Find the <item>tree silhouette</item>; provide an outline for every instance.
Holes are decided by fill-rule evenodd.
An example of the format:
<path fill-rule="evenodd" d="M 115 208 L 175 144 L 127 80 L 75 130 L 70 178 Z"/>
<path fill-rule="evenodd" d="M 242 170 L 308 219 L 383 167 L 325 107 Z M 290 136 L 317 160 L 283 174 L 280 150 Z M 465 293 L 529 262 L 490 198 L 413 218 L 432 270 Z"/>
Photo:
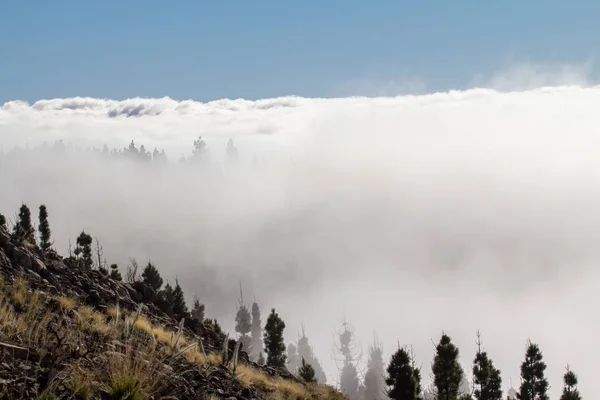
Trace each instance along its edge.
<path fill-rule="evenodd" d="M 48 217 L 48 213 L 45 205 L 41 205 L 39 208 L 39 228 L 38 228 L 40 235 L 40 247 L 42 251 L 46 252 L 50 250 L 51 244 L 50 240 L 51 236 L 51 231 L 49 226 Z"/>
<path fill-rule="evenodd" d="M 304 358 L 302 358 L 301 362 L 301 366 L 298 371 L 300 377 L 306 382 L 310 383 L 312 382 L 316 382 L 315 376 L 315 372 L 312 366 L 311 365 L 306 363 Z"/>
<path fill-rule="evenodd" d="M 421 382 L 420 370 L 416 368 L 412 356 L 407 352 L 405 348 L 398 348 L 398 350 L 393 354 L 389 365 L 387 369 L 387 377 L 385 381 L 389 388 L 387 392 L 388 397 L 395 400 L 422 400 L 421 391 Z"/>
<path fill-rule="evenodd" d="M 251 336 L 252 340 L 251 345 L 251 359 L 258 361 L 258 358 L 262 352 L 262 328 L 261 315 L 259 307 L 256 301 L 252 305 L 252 309 L 251 313 L 252 317 L 251 330 Z"/>
<path fill-rule="evenodd" d="M 17 222 L 14 227 L 13 236 L 16 240 L 22 241 L 26 241 L 32 245 L 36 245 L 35 235 L 35 231 L 32 224 L 31 218 L 31 214 L 30 210 L 26 204 L 22 204 L 20 208 Z"/>
<path fill-rule="evenodd" d="M 197 319 L 198 321 L 203 322 L 205 317 L 205 305 L 200 303 L 200 302 L 198 298 L 196 294 L 194 297 L 193 305 L 191 314 L 193 318 Z"/>
<path fill-rule="evenodd" d="M 250 333 L 252 325 L 251 320 L 251 315 L 248 307 L 244 304 L 243 299 L 242 289 L 240 283 L 240 296 L 238 308 L 235 319 L 236 323 L 235 327 L 235 331 L 240 334 L 240 340 L 244 349 L 249 350 L 251 346 L 251 338 L 247 335 Z"/>
<path fill-rule="evenodd" d="M 280 318 L 273 308 L 267 320 L 265 327 L 264 340 L 267 357 L 266 364 L 270 366 L 281 367 L 285 366 L 286 357 L 285 352 L 286 348 L 284 343 L 283 332 L 285 328 L 285 323 Z"/>
<path fill-rule="evenodd" d="M 318 382 L 324 383 L 327 381 L 325 373 L 319 361 L 315 355 L 311 345 L 303 327 L 301 335 L 298 340 L 297 347 L 298 355 L 303 358 L 311 365 L 315 372 L 315 377 Z"/>
<path fill-rule="evenodd" d="M 365 394 L 365 399 L 376 400 L 383 399 L 386 393 L 385 388 L 385 369 L 381 344 L 375 340 L 371 346 L 369 352 L 369 357 L 367 365 L 367 371 L 364 378 Z"/>
<path fill-rule="evenodd" d="M 185 300 L 182 288 L 179 284 L 176 278 L 176 284 L 173 290 L 172 295 L 172 303 L 171 303 L 174 315 L 177 316 L 184 316 L 188 314 L 188 309 Z"/>
<path fill-rule="evenodd" d="M 451 342 L 451 338 L 447 335 L 443 334 L 438 345 L 436 347 L 436 354 L 433 362 L 432 369 L 434 377 L 433 381 L 436 393 L 436 400 L 455 400 L 459 399 L 460 387 L 464 372 L 458 361 L 459 355 L 459 349 Z"/>
<path fill-rule="evenodd" d="M 92 237 L 83 230 L 76 240 L 76 247 L 74 252 L 79 262 L 79 265 L 86 269 L 91 269 L 93 265 L 91 243 L 92 245 Z"/>
<path fill-rule="evenodd" d="M 572 371 L 571 371 L 569 366 L 567 366 L 567 370 L 563 377 L 564 381 L 564 386 L 562 394 L 559 400 L 583 400 L 577 388 L 578 383 L 578 379 L 576 374 Z"/>
<path fill-rule="evenodd" d="M 548 382 L 545 377 L 546 364 L 543 360 L 543 356 L 538 345 L 529 341 L 526 352 L 525 359 L 521 365 L 521 385 L 517 397 L 520 400 L 548 400 L 547 391 L 549 387 Z"/>
<path fill-rule="evenodd" d="M 500 371 L 494 367 L 492 360 L 488 357 L 487 353 L 481 349 L 481 341 L 479 332 L 477 332 L 477 341 L 478 349 L 473 364 L 473 373 L 475 390 L 473 394 L 476 400 L 502 400 L 502 388 L 501 390 L 502 381 L 500 375 Z"/>
<path fill-rule="evenodd" d="M 142 275 L 142 282 L 151 287 L 155 292 L 159 291 L 163 284 L 163 280 L 157 268 L 149 261 L 147 265 L 144 269 Z"/>
<path fill-rule="evenodd" d="M 110 278 L 117 281 L 122 281 L 122 277 L 119 271 L 118 270 L 118 265 L 116 264 L 112 264 L 110 267 Z"/>

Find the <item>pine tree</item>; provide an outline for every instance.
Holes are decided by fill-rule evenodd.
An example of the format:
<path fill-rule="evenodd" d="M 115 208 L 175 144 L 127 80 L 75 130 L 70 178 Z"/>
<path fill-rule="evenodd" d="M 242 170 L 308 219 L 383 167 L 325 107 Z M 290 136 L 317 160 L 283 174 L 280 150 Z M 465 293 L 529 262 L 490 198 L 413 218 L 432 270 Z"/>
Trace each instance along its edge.
<path fill-rule="evenodd" d="M 147 285 L 151 287 L 155 292 L 158 292 L 162 286 L 163 280 L 157 268 L 149 261 L 147 265 L 144 269 L 142 275 L 142 282 Z"/>
<path fill-rule="evenodd" d="M 303 358 L 314 368 L 316 381 L 323 383 L 327 381 L 325 373 L 319 361 L 315 355 L 308 338 L 303 327 L 302 329 L 302 333 L 297 343 L 297 347 L 298 355 Z"/>
<path fill-rule="evenodd" d="M 422 400 L 421 389 L 421 381 L 420 370 L 416 367 L 413 359 L 405 348 L 399 348 L 393 355 L 387 370 L 387 377 L 385 381 L 389 388 L 387 392 L 388 397 L 395 400 Z"/>
<path fill-rule="evenodd" d="M 559 400 L 583 400 L 577 388 L 578 380 L 577 375 L 572 371 L 571 371 L 569 366 L 567 366 L 567 370 L 563 377 L 564 381 L 564 386 L 562 394 Z"/>
<path fill-rule="evenodd" d="M 258 357 L 257 364 L 261 366 L 265 365 L 265 361 L 264 357 L 263 352 L 260 352 Z"/>
<path fill-rule="evenodd" d="M 359 383 L 358 374 L 356 368 L 354 364 L 348 360 L 344 360 L 344 364 L 341 371 L 340 378 L 340 391 L 345 395 L 351 400 L 357 400 L 360 398 L 359 393 Z"/>
<path fill-rule="evenodd" d="M 171 303 L 174 315 L 179 316 L 183 316 L 189 313 L 188 311 L 184 296 L 183 291 L 179 284 L 176 278 L 176 285 L 172 293 L 173 301 Z"/>
<path fill-rule="evenodd" d="M 118 265 L 116 264 L 112 264 L 110 267 L 110 278 L 116 281 L 122 281 L 122 277 L 118 269 Z"/>
<path fill-rule="evenodd" d="M 266 364 L 270 366 L 279 367 L 285 367 L 286 356 L 285 353 L 286 348 L 284 343 L 283 332 L 285 328 L 285 323 L 280 318 L 273 308 L 267 320 L 265 327 L 264 337 L 265 349 L 267 356 Z"/>
<path fill-rule="evenodd" d="M 6 217 L 2 214 L 0 212 L 0 228 L 6 230 L 7 228 L 6 221 Z"/>
<path fill-rule="evenodd" d="M 32 224 L 31 218 L 31 214 L 30 210 L 26 204 L 22 204 L 19 211 L 18 220 L 14 227 L 13 236 L 16 240 L 26 241 L 34 246 L 36 243 L 35 237 L 34 233 L 35 231 Z"/>
<path fill-rule="evenodd" d="M 358 357 L 358 353 L 354 339 L 353 330 L 348 322 L 344 320 L 343 325 L 343 330 L 338 334 L 339 338 L 339 346 L 337 349 L 343 358 L 343 365 L 340 374 L 340 391 L 351 400 L 357 400 L 361 398 L 360 393 L 362 388 L 359 384 L 358 374 L 355 363 L 356 363 Z"/>
<path fill-rule="evenodd" d="M 517 397 L 520 400 L 548 400 L 547 389 L 548 391 L 549 386 L 544 374 L 546 367 L 543 357 L 538 345 L 529 341 L 526 352 L 525 359 L 521 365 L 521 385 Z"/>
<path fill-rule="evenodd" d="M 494 367 L 492 360 L 488 356 L 486 352 L 481 350 L 481 343 L 479 331 L 477 332 L 477 341 L 478 349 L 473 364 L 473 373 L 475 390 L 474 391 L 474 397 L 478 400 L 502 400 L 503 393 L 501 388 L 502 382 L 500 375 L 500 371 Z"/>
<path fill-rule="evenodd" d="M 251 338 L 247 335 L 250 333 L 252 325 L 251 322 L 251 315 L 248 307 L 244 304 L 243 299 L 242 288 L 240 283 L 240 295 L 239 304 L 235 319 L 236 323 L 235 327 L 235 331 L 240 334 L 240 340 L 242 344 L 242 348 L 248 351 L 251 346 Z"/>
<path fill-rule="evenodd" d="M 443 334 L 438 345 L 436 347 L 436 353 L 432 367 L 434 377 L 433 381 L 436 391 L 436 400 L 455 400 L 459 399 L 459 390 L 464 372 L 458 361 L 459 357 L 459 349 L 451 342 L 451 338 L 447 335 Z"/>
<path fill-rule="evenodd" d="M 302 361 L 303 357 L 298 354 L 297 347 L 293 343 L 289 343 L 287 349 L 287 354 L 286 361 L 288 370 L 294 374 L 298 373 L 302 365 Z"/>
<path fill-rule="evenodd" d="M 312 366 L 311 365 L 306 363 L 304 358 L 302 358 L 301 362 L 301 366 L 298 371 L 299 376 L 304 380 L 304 381 L 309 383 L 316 382 L 315 376 L 315 372 Z"/>
<path fill-rule="evenodd" d="M 364 378 L 365 393 L 364 400 L 376 400 L 383 399 L 385 395 L 385 380 L 384 376 L 385 372 L 384 369 L 383 354 L 380 343 L 374 342 L 369 351 L 369 359 L 367 365 L 367 371 Z"/>
<path fill-rule="evenodd" d="M 201 322 L 203 322 L 205 317 L 205 305 L 200 303 L 198 298 L 195 294 L 194 299 L 193 306 L 191 314 L 192 314 L 192 317 Z"/>
<path fill-rule="evenodd" d="M 42 251 L 46 252 L 50 249 L 51 245 L 50 239 L 51 237 L 51 231 L 49 226 L 47 209 L 45 205 L 41 205 L 39 208 L 39 225 L 38 229 L 40 234 L 40 246 Z"/>
<path fill-rule="evenodd" d="M 252 309 L 251 313 L 252 317 L 251 330 L 251 358 L 257 361 L 259 356 L 262 352 L 262 328 L 261 315 L 260 310 L 258 305 L 255 301 L 252 305 Z"/>
<path fill-rule="evenodd" d="M 76 242 L 76 248 L 74 252 L 80 262 L 80 265 L 87 269 L 91 269 L 93 265 L 91 243 L 92 245 L 92 237 L 84 231 L 78 236 Z M 81 258 L 78 257 L 81 253 Z"/>
<path fill-rule="evenodd" d="M 167 282 L 167 283 L 164 288 L 160 293 L 163 298 L 168 304 L 172 305 L 174 301 L 173 291 L 174 293 L 174 291 L 171 285 Z"/>

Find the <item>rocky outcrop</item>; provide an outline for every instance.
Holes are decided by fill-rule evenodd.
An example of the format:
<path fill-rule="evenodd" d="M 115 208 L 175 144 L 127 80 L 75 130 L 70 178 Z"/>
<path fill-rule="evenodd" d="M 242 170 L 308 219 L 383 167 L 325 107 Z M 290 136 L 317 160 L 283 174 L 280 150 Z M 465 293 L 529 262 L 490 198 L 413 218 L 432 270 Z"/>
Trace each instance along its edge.
<path fill-rule="evenodd" d="M 115 281 L 99 270 L 86 270 L 73 265 L 69 259 L 63 259 L 54 253 L 44 255 L 37 248 L 27 247 L 12 240 L 9 234 L 0 227 L 0 278 L 9 285 L 19 277 L 25 278 L 32 289 L 43 293 L 74 297 L 80 302 L 105 312 L 109 306 L 118 303 L 120 307 L 135 310 L 142 304 L 145 316 L 155 323 L 174 328 L 180 324 L 180 318 L 169 314 L 162 298 L 141 282 L 131 284 Z M 56 376 L 59 357 L 55 354 L 46 354 L 41 358 L 36 350 L 19 345 L 0 342 L 0 394 L 4 388 L 17 398 L 32 399 Z M 182 357 L 172 366 L 175 394 L 173 399 L 188 399 L 205 398 L 207 394 L 213 394 L 220 398 L 251 399 L 260 397 L 254 390 L 242 386 L 225 367 L 211 365 L 204 369 L 192 368 Z M 186 317 L 184 330 L 187 337 L 200 338 L 207 353 L 221 350 L 225 339 L 224 335 L 207 328 L 199 321 Z M 111 349 L 111 343 L 97 343 L 97 338 L 90 335 L 82 339 L 100 350 L 95 357 L 100 357 Z M 263 367 L 264 372 L 268 375 L 294 380 L 298 380 L 287 371 Z M 63 323 L 75 326 L 74 313 L 65 313 Z M 250 361 L 243 349 L 240 353 L 240 360 L 256 368 L 262 368 Z M 236 342 L 228 340 L 229 354 L 233 354 Z M 54 307 L 49 301 L 47 307 Z"/>

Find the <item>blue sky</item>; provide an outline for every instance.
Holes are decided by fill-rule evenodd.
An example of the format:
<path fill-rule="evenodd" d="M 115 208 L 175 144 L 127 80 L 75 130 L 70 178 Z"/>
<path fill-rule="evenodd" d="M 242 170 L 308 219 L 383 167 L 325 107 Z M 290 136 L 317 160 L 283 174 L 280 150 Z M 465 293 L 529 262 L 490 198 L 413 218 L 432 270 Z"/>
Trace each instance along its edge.
<path fill-rule="evenodd" d="M 18 99 L 31 102 L 45 98 L 87 96 L 120 99 L 131 97 L 168 97 L 204 101 L 222 98 L 263 98 L 287 95 L 322 97 L 353 95 L 372 95 L 384 89 L 388 92 L 411 90 L 435 91 L 469 87 L 477 77 L 487 77 L 516 63 L 577 64 L 595 60 L 600 50 L 600 2 L 594 1 L 515 0 L 493 1 L 269 1 L 89 1 L 7 1 L 0 2 L 0 102 Z"/>

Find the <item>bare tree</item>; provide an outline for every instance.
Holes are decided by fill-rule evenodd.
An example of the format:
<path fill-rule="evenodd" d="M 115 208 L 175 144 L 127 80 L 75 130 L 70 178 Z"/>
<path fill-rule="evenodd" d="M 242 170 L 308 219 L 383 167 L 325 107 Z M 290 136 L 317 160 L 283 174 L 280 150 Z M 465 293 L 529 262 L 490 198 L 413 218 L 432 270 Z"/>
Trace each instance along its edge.
<path fill-rule="evenodd" d="M 139 266 L 137 262 L 134 258 L 130 258 L 130 265 L 128 265 L 126 275 L 126 282 L 130 284 L 134 284 L 135 282 L 139 281 Z"/>

